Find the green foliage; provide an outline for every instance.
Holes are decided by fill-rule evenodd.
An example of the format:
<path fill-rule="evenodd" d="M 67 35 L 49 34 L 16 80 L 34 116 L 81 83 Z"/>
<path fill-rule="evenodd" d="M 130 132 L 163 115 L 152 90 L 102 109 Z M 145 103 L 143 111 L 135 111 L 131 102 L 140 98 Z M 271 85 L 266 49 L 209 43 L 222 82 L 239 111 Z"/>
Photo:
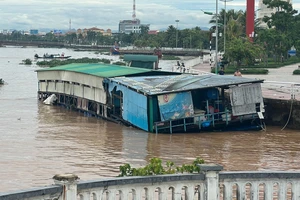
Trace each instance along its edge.
<path fill-rule="evenodd" d="M 126 66 L 126 63 L 124 62 L 118 61 L 112 64 L 117 65 Z"/>
<path fill-rule="evenodd" d="M 32 60 L 30 59 L 24 59 L 26 60 L 22 60 L 23 64 L 27 65 L 31 65 L 32 64 Z"/>
<path fill-rule="evenodd" d="M 240 68 L 240 72 L 243 74 L 268 74 L 269 70 L 267 69 L 263 69 L 248 67 L 249 68 L 242 67 L 244 68 Z M 225 71 L 225 75 L 231 75 L 231 74 L 233 75 L 236 70 L 236 67 L 231 66 L 226 68 L 225 67 L 224 73 Z M 215 68 L 212 68 L 211 71 L 211 73 L 215 73 Z"/>
<path fill-rule="evenodd" d="M 4 83 L 4 81 L 1 77 L 0 79 L 0 85 L 3 85 Z"/>
<path fill-rule="evenodd" d="M 180 60 L 180 58 L 176 56 L 169 55 L 165 55 L 161 58 L 164 60 Z"/>
<path fill-rule="evenodd" d="M 237 65 L 240 66 L 243 64 L 248 65 L 254 65 L 255 59 L 260 57 L 260 53 L 262 52 L 262 48 L 261 47 L 257 45 L 253 45 L 248 39 L 244 40 L 240 38 L 235 38 L 229 43 L 226 54 L 231 61 L 233 61 L 237 62 Z"/>
<path fill-rule="evenodd" d="M 97 63 L 101 62 L 103 63 L 110 64 L 110 60 L 109 59 L 105 59 L 89 58 L 85 57 L 85 58 L 76 59 L 58 60 L 54 59 L 50 61 L 39 61 L 38 60 L 37 65 L 42 66 L 46 66 L 53 67 L 63 65 L 74 63 Z"/>
<path fill-rule="evenodd" d="M 193 162 L 193 163 L 189 165 L 185 164 L 184 165 L 175 167 L 173 162 L 169 161 L 166 162 L 165 168 L 162 164 L 162 160 L 158 158 L 151 158 L 150 163 L 144 167 L 138 168 L 133 168 L 127 163 L 119 167 L 120 171 L 119 177 L 128 176 L 140 176 L 159 175 L 166 174 L 185 173 L 183 172 L 191 173 L 195 173 L 195 172 L 199 173 L 200 169 L 197 165 L 198 164 L 203 164 L 205 160 L 198 158 L 196 158 Z"/>
<path fill-rule="evenodd" d="M 293 71 L 293 75 L 300 75 L 300 69 L 297 69 Z"/>

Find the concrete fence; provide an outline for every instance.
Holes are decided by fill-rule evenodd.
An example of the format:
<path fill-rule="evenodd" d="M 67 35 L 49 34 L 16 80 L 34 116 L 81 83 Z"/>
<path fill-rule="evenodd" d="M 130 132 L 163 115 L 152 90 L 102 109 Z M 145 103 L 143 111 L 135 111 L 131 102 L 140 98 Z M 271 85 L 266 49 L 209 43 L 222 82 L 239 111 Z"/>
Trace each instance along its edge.
<path fill-rule="evenodd" d="M 71 174 L 57 175 L 53 177 L 55 185 L 47 187 L 10 193 L 0 193 L 0 200 L 72 200 L 107 200 L 112 199 L 125 200 L 129 199 L 136 200 L 144 199 L 150 200 L 154 199 L 161 200 L 195 200 L 242 200 L 246 199 L 255 200 L 284 200 L 289 199 L 293 200 L 300 199 L 300 172 L 220 172 L 223 167 L 218 165 L 200 164 L 200 174 L 183 174 L 135 177 L 127 177 L 107 179 L 91 181 L 80 181 L 76 175 Z"/>

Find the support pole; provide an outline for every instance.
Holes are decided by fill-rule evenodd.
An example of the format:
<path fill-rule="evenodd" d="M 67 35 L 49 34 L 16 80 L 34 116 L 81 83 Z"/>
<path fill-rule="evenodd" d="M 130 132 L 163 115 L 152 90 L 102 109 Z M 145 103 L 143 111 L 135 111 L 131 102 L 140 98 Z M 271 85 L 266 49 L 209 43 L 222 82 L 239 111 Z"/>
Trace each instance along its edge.
<path fill-rule="evenodd" d="M 62 200 L 73 200 L 77 199 L 77 183 L 79 178 L 77 175 L 71 174 L 58 174 L 53 177 L 53 179 L 55 184 L 63 186 L 63 189 Z"/>
<path fill-rule="evenodd" d="M 215 58 L 215 74 L 218 74 L 218 34 L 219 36 L 218 29 L 218 0 L 216 0 L 216 14 L 215 12 L 216 18 L 216 50 L 215 48 L 216 52 L 214 53 L 216 53 Z"/>
<path fill-rule="evenodd" d="M 223 170 L 223 167 L 219 165 L 211 164 L 198 164 L 199 165 L 196 165 L 200 167 L 200 173 L 202 173 L 205 175 L 206 189 L 206 198 L 204 199 L 211 200 L 218 200 L 219 198 L 219 171 Z"/>
<path fill-rule="evenodd" d="M 212 32 L 210 35 L 210 68 L 212 64 Z"/>

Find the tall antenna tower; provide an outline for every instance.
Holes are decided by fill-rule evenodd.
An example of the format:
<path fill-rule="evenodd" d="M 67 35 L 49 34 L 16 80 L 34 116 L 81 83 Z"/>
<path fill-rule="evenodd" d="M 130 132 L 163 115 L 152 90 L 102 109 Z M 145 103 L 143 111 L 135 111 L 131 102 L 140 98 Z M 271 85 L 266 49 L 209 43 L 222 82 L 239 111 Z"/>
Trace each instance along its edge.
<path fill-rule="evenodd" d="M 71 18 L 69 21 L 69 30 L 71 30 Z"/>
<path fill-rule="evenodd" d="M 135 0 L 133 0 L 133 14 L 132 15 L 133 21 L 136 21 L 136 9 Z"/>

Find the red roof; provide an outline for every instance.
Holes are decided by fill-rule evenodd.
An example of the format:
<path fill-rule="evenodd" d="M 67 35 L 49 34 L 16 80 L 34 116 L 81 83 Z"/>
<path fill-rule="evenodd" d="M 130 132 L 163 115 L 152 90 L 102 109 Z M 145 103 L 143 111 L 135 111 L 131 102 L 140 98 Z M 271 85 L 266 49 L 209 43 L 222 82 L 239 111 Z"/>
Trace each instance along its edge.
<path fill-rule="evenodd" d="M 149 29 L 148 34 L 153 35 L 155 35 L 159 33 L 159 31 L 157 30 L 150 30 Z"/>

